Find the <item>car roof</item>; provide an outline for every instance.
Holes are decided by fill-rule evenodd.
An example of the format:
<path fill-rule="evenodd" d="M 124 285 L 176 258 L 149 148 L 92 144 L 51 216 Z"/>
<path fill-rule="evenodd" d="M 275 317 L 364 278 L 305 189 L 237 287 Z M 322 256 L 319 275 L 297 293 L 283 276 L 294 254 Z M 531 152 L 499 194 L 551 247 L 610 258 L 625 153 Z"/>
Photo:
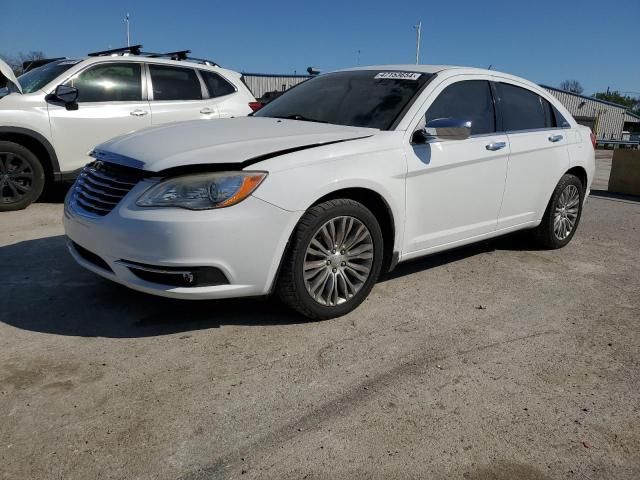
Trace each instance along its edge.
<path fill-rule="evenodd" d="M 402 71 L 418 72 L 431 74 L 441 72 L 439 71 L 456 68 L 466 68 L 464 67 L 459 67 L 443 65 L 434 65 L 412 64 L 388 64 L 384 65 L 379 65 L 361 66 L 339 70 L 342 71 L 365 70 L 379 70 Z"/>
<path fill-rule="evenodd" d="M 452 75 L 461 74 L 465 74 L 488 75 L 504 79 L 508 79 L 520 83 L 524 84 L 537 91 L 543 90 L 540 86 L 524 78 L 510 74 L 494 70 L 473 67 L 446 65 L 399 64 L 390 64 L 386 65 L 380 65 L 362 66 L 344 69 L 337 71 L 350 71 L 365 70 L 388 71 L 400 71 L 417 72 L 431 74 L 435 74 L 448 73 Z"/>
<path fill-rule="evenodd" d="M 67 61 L 76 61 L 81 62 L 85 65 L 109 61 L 136 62 L 142 62 L 162 64 L 195 68 L 230 72 L 238 74 L 234 71 L 215 65 L 193 61 L 185 60 L 174 60 L 166 58 L 146 56 L 144 55 L 101 55 L 99 56 L 88 56 L 71 59 L 63 59 Z"/>

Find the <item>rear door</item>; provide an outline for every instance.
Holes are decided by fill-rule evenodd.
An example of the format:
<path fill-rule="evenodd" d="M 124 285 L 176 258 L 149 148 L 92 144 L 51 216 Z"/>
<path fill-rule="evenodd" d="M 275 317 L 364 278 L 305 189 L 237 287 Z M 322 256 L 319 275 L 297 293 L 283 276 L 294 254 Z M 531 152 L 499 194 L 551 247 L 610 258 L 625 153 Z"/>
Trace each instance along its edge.
<path fill-rule="evenodd" d="M 204 70 L 198 70 L 206 87 L 207 95 L 206 105 L 217 110 L 219 116 L 223 118 L 240 115 L 246 115 L 252 111 L 249 107 L 249 101 L 253 99 L 247 99 L 244 94 L 240 94 L 235 86 L 221 75 L 215 72 Z"/>
<path fill-rule="evenodd" d="M 195 68 L 148 63 L 148 67 L 150 83 L 150 101 L 152 116 L 152 124 L 156 125 L 165 123 L 219 117 L 216 105 L 206 100 L 206 89 L 203 81 Z"/>
<path fill-rule="evenodd" d="M 571 131 L 558 124 L 553 108 L 548 101 L 529 89 L 506 80 L 501 80 L 495 83 L 503 130 L 507 132 L 510 148 L 506 185 L 498 222 L 498 229 L 513 227 L 539 220 L 543 215 L 552 192 L 562 174 L 569 169 L 568 141 L 572 140 Z"/>
<path fill-rule="evenodd" d="M 49 102 L 48 107 L 51 127 L 55 150 L 65 167 L 65 171 L 71 171 L 82 167 L 92 159 L 87 155 L 95 146 L 107 140 L 151 125 L 149 106 L 143 86 L 143 64 L 136 62 L 114 62 L 95 63 L 75 75 L 64 84 L 78 88 L 78 108 L 69 110 L 59 103 Z"/>

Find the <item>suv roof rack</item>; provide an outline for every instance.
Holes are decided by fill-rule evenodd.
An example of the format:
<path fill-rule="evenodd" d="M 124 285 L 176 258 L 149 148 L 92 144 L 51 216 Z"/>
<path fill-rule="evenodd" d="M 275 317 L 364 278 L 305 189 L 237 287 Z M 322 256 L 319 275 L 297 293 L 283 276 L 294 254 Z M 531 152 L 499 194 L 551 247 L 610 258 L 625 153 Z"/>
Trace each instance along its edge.
<path fill-rule="evenodd" d="M 143 52 L 142 54 L 153 58 L 162 57 L 169 57 L 173 60 L 185 60 L 188 58 L 188 54 L 191 53 L 191 50 L 182 50 L 178 51 L 163 53 L 149 53 Z"/>
<path fill-rule="evenodd" d="M 216 62 L 212 60 L 190 57 L 191 50 L 182 50 L 164 53 L 146 52 L 141 51 L 143 45 L 135 45 L 131 46 L 89 53 L 88 56 L 92 57 L 99 56 L 110 56 L 130 54 L 130 55 L 141 56 L 152 58 L 168 58 L 175 61 L 188 61 L 202 64 L 210 66 L 220 66 Z"/>
<path fill-rule="evenodd" d="M 117 48 L 108 50 L 92 52 L 87 55 L 93 57 L 98 56 L 107 56 L 128 53 L 134 55 L 140 55 L 141 51 L 142 45 L 132 45 L 132 46 Z"/>
<path fill-rule="evenodd" d="M 176 61 L 186 61 L 198 63 L 207 65 L 212 66 L 220 66 L 216 62 L 212 60 L 190 57 L 191 50 L 182 50 L 178 51 L 162 53 L 146 52 L 142 52 L 138 55 L 142 56 L 146 56 L 152 58 L 169 58 Z"/>

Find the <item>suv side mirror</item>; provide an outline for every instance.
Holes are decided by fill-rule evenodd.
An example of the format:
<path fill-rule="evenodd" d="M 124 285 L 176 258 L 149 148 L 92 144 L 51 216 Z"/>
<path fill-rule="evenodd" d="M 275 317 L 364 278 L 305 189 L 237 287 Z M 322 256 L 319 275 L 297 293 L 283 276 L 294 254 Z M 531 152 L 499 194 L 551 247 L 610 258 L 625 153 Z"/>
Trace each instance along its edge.
<path fill-rule="evenodd" d="M 472 122 L 469 120 L 465 120 L 453 118 L 442 118 L 432 120 L 426 123 L 425 127 L 414 132 L 412 140 L 413 143 L 425 143 L 429 140 L 433 139 L 442 140 L 463 140 L 468 138 L 471 134 L 471 128 Z"/>
<path fill-rule="evenodd" d="M 57 101 L 63 103 L 68 110 L 77 110 L 78 106 L 76 102 L 79 94 L 79 92 L 77 88 L 65 85 L 58 85 L 52 95 L 50 95 L 50 100 Z"/>

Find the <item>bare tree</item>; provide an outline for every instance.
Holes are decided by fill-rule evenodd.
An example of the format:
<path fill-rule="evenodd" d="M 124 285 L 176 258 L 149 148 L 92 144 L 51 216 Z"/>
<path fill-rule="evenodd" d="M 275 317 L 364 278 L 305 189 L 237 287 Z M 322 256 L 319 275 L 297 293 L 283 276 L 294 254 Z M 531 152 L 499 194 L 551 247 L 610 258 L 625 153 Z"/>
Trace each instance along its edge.
<path fill-rule="evenodd" d="M 31 51 L 29 52 L 19 52 L 16 56 L 4 55 L 0 55 L 0 56 L 13 70 L 15 75 L 17 76 L 22 74 L 24 69 L 23 65 L 27 62 L 29 62 L 46 58 L 45 54 L 41 51 Z"/>
<path fill-rule="evenodd" d="M 584 90 L 582 86 L 578 80 L 565 80 L 560 83 L 560 84 L 559 88 L 563 90 L 578 94 L 583 94 Z"/>

